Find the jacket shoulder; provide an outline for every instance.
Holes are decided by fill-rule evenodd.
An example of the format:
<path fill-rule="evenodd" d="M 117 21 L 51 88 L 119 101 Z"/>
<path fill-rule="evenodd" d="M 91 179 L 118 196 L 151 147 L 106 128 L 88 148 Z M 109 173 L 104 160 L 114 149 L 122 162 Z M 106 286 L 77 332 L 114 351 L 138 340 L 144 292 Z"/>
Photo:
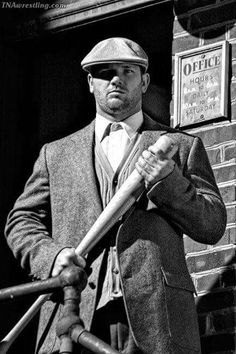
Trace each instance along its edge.
<path fill-rule="evenodd" d="M 182 131 L 163 124 L 153 120 L 152 118 L 148 117 L 145 114 L 145 121 L 144 130 L 149 131 L 150 131 L 150 134 L 164 135 L 165 134 L 172 138 L 179 145 L 184 145 L 185 147 L 189 146 L 190 147 L 196 138 L 200 140 L 201 139 L 193 135 Z"/>
<path fill-rule="evenodd" d="M 86 144 L 87 140 L 93 136 L 94 128 L 94 123 L 92 122 L 87 126 L 82 129 L 64 137 L 51 142 L 47 143 L 44 147 L 48 156 L 60 155 L 67 152 L 68 153 L 72 152 L 75 146 L 81 146 L 81 148 Z"/>

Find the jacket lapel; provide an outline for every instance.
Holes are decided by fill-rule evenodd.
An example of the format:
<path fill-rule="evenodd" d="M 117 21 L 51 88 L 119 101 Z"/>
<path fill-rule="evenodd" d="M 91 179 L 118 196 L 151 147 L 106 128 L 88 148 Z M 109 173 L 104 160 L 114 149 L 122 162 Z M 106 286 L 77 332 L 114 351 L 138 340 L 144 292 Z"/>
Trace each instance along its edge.
<path fill-rule="evenodd" d="M 95 142 L 94 135 L 95 125 L 95 121 L 93 121 L 81 131 L 73 135 L 72 139 L 75 145 L 74 144 L 75 149 L 73 158 L 76 165 L 83 173 L 83 177 L 84 183 L 83 188 L 86 189 L 86 193 L 91 203 L 91 207 L 93 208 L 95 220 L 96 220 L 102 211 L 102 205 L 98 187 L 98 182 L 96 176 L 94 164 L 94 146 Z M 151 145 L 155 143 L 160 136 L 166 132 L 166 127 L 159 124 L 151 119 L 148 115 L 144 114 L 144 121 L 143 125 L 141 129 L 141 137 L 139 146 L 138 150 L 138 154 L 140 154 L 145 150 Z"/>
<path fill-rule="evenodd" d="M 144 122 L 141 128 L 141 136 L 139 148 L 139 154 L 140 154 L 150 146 L 154 144 L 158 139 L 163 134 L 167 133 L 166 127 L 158 123 L 153 120 L 146 114 L 144 114 Z"/>
<path fill-rule="evenodd" d="M 96 220 L 102 211 L 102 207 L 97 181 L 95 170 L 94 161 L 94 132 L 95 124 L 93 120 L 91 123 L 80 132 L 80 134 L 75 134 L 72 138 L 75 144 L 76 156 L 77 161 L 77 165 L 83 173 L 84 188 L 86 191 L 87 197 L 91 203 L 91 207 L 94 211 L 95 218 Z"/>

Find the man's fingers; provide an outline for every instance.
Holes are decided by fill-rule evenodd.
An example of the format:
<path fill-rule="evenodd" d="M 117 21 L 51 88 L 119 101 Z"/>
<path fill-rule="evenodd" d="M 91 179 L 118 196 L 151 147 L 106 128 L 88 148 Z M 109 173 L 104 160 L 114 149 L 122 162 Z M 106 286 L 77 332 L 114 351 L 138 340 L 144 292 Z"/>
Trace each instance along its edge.
<path fill-rule="evenodd" d="M 55 277 L 59 275 L 64 268 L 62 265 L 56 264 L 55 264 L 52 271 L 52 277 Z"/>
<path fill-rule="evenodd" d="M 154 184 L 167 176 L 173 171 L 175 163 L 172 159 L 167 158 L 165 154 L 161 151 L 160 154 L 154 155 L 152 151 L 146 150 L 144 151 L 143 151 L 137 162 L 135 166 L 140 175 L 145 179 L 145 184 L 146 188 L 149 188 Z"/>
<path fill-rule="evenodd" d="M 150 165 L 154 165 L 157 161 L 157 156 L 150 151 L 146 150 L 144 151 L 143 151 L 142 155 L 141 155 L 145 161 L 146 162 L 150 164 Z"/>
<path fill-rule="evenodd" d="M 153 146 L 150 146 L 148 149 L 148 150 L 151 154 L 157 158 L 162 161 L 167 159 L 167 157 L 165 153 L 161 150 L 160 150 L 157 152 L 154 151 Z"/>
<path fill-rule="evenodd" d="M 56 276 L 60 274 L 63 269 L 74 264 L 83 268 L 86 266 L 86 262 L 84 258 L 76 255 L 75 250 L 74 248 L 64 248 L 57 256 L 55 260 L 54 265 L 52 272 L 52 276 Z"/>

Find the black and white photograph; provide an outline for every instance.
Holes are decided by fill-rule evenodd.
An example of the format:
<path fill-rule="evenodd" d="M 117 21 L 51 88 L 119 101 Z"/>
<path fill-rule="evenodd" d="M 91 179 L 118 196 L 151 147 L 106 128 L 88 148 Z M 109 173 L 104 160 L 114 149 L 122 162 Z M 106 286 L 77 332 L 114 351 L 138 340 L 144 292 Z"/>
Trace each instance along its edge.
<path fill-rule="evenodd" d="M 236 265 L 236 1 L 231 0 L 18 0 L 0 2 L 0 156 L 1 160 L 0 275 L 0 354 L 236 354 Z"/>

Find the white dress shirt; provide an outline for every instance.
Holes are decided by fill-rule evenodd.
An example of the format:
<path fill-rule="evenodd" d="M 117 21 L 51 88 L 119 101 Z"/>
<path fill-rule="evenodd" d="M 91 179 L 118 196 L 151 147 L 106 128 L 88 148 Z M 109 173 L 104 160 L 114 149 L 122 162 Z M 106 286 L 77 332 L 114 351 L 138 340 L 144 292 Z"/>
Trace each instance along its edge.
<path fill-rule="evenodd" d="M 95 128 L 95 133 L 101 144 L 104 152 L 108 159 L 115 172 L 120 163 L 129 145 L 134 138 L 138 130 L 141 126 L 143 122 L 143 114 L 141 110 L 140 111 L 124 120 L 119 122 L 113 122 L 102 116 L 96 113 Z"/>
<path fill-rule="evenodd" d="M 139 112 L 129 117 L 121 122 L 112 122 L 106 118 L 98 114 L 96 115 L 95 126 L 95 131 L 96 137 L 99 141 L 104 152 L 114 172 L 115 172 L 121 161 L 129 145 L 136 136 L 143 122 L 143 114 L 141 110 Z M 111 301 L 122 296 L 122 293 L 120 283 L 119 269 L 116 251 L 116 247 L 114 246 L 109 249 L 107 261 L 107 267 L 103 285 L 102 288 L 102 293 L 97 305 L 97 309 L 101 308 Z"/>

